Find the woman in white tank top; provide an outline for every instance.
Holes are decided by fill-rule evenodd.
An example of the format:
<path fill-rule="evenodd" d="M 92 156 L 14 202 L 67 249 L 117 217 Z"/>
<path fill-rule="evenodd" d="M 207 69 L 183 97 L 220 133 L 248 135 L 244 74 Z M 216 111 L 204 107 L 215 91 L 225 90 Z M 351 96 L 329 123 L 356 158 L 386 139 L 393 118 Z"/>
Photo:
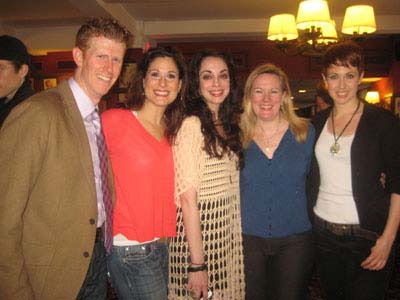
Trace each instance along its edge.
<path fill-rule="evenodd" d="M 323 58 L 323 78 L 329 93 L 333 100 L 333 106 L 319 113 L 313 120 L 316 131 L 315 155 L 311 168 L 309 184 L 309 211 L 313 219 L 314 237 L 317 250 L 317 266 L 325 299 L 352 299 L 356 300 L 369 299 L 383 299 L 393 263 L 393 246 L 400 220 L 400 128 L 398 120 L 391 113 L 362 101 L 358 96 L 358 87 L 364 75 L 362 48 L 353 42 L 347 41 L 330 46 Z M 386 174 L 386 186 L 382 185 L 379 179 L 382 173 Z"/>

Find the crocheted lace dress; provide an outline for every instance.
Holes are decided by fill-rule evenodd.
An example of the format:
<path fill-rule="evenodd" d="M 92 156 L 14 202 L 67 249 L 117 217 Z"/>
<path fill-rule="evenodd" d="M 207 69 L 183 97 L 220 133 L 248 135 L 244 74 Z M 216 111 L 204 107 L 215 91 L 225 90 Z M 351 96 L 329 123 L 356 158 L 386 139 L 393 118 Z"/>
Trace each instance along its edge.
<path fill-rule="evenodd" d="M 201 130 L 200 120 L 196 117 L 190 117 L 185 119 L 179 132 L 174 147 L 173 146 L 176 178 L 176 194 L 177 198 L 190 187 L 194 187 L 197 192 L 205 260 L 208 266 L 209 286 L 213 293 L 213 300 L 244 300 L 245 295 L 240 210 L 239 181 L 239 172 L 236 167 L 237 159 L 234 155 L 225 155 L 222 159 L 210 158 L 203 149 L 204 139 Z M 187 280 L 187 270 L 190 260 L 190 256 L 183 223 L 179 200 L 177 200 L 178 207 L 177 224 L 177 236 L 171 240 L 169 251 L 170 272 L 169 281 L 169 300 L 191 299 L 187 292 L 186 286 Z"/>

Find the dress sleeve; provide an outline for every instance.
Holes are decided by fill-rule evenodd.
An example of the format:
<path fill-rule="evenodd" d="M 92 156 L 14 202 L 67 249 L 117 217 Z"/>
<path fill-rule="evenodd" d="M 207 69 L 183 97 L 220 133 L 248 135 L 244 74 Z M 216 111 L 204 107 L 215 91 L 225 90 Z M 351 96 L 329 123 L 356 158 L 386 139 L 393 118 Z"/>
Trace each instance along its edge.
<path fill-rule="evenodd" d="M 198 193 L 199 186 L 201 181 L 202 171 L 204 164 L 204 155 L 203 151 L 204 138 L 201 132 L 200 120 L 196 117 L 189 117 L 184 120 L 182 125 L 177 135 L 173 148 L 176 180 L 175 181 L 176 188 L 175 189 L 175 197 L 178 206 L 179 204 L 179 196 L 193 186 Z"/>

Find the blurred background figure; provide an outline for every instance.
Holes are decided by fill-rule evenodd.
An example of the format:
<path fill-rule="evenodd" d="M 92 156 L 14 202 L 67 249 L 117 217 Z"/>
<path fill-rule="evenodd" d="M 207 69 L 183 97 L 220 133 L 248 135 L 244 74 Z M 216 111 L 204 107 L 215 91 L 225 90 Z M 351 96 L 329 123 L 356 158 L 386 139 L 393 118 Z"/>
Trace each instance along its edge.
<path fill-rule="evenodd" d="M 0 129 L 5 119 L 13 108 L 18 104 L 29 97 L 34 94 L 30 81 L 28 78 L 30 59 L 26 46 L 18 39 L 14 37 L 6 35 L 2 35 L 0 38 Z"/>
<path fill-rule="evenodd" d="M 321 82 L 317 84 L 316 89 L 315 102 L 316 100 L 316 113 L 329 107 L 332 105 L 333 101 L 332 97 L 329 94 L 323 82 Z"/>

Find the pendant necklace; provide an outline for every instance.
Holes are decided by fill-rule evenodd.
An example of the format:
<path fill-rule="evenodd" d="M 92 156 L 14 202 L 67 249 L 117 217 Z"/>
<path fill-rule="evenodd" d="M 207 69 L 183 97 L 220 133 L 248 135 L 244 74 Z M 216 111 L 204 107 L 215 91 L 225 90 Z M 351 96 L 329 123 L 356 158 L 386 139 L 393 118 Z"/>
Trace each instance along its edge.
<path fill-rule="evenodd" d="M 273 134 L 268 137 L 263 127 L 260 124 L 261 131 L 262 129 L 263 136 L 265 140 L 266 144 L 265 151 L 269 153 L 272 149 L 271 139 L 276 135 L 280 126 L 280 122 L 281 120 L 279 116 L 278 124 Z"/>
<path fill-rule="evenodd" d="M 338 141 L 346 129 L 350 124 L 353 118 L 357 112 L 360 106 L 360 102 L 359 100 L 356 108 L 351 117 L 337 137 L 336 136 L 334 122 L 333 110 L 333 107 L 331 112 L 332 128 L 334 140 L 334 142 L 332 145 L 329 150 L 330 152 L 333 156 L 339 153 L 340 151 L 340 146 L 338 142 Z"/>

